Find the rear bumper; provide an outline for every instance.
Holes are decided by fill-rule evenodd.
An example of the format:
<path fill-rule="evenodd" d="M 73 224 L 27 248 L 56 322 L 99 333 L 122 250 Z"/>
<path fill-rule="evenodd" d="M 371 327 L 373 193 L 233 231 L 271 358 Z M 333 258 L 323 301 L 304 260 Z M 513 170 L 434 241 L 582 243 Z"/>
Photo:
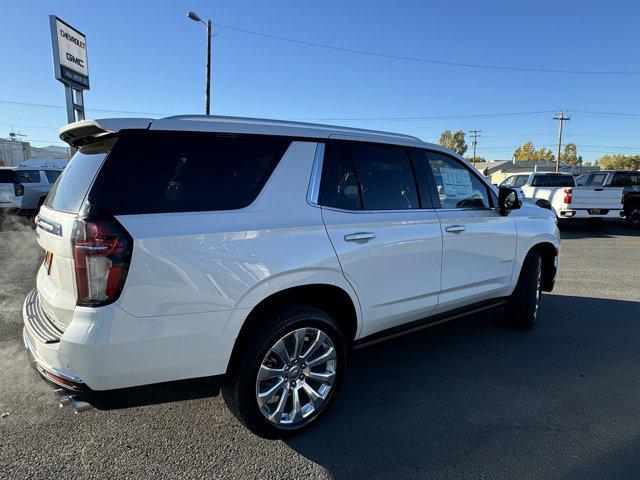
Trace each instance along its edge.
<path fill-rule="evenodd" d="M 27 297 L 23 306 L 23 340 L 35 367 L 43 378 L 59 387 L 78 392 L 85 391 L 106 391 L 197 378 L 217 376 L 225 373 L 234 338 L 219 335 L 218 331 L 224 326 L 228 313 L 216 313 L 140 318 L 132 316 L 114 304 L 98 308 L 76 307 L 71 321 L 59 338 L 48 338 L 43 330 L 47 320 L 41 309 L 37 308 L 37 292 L 33 291 Z"/>
<path fill-rule="evenodd" d="M 613 209 L 609 210 L 604 214 L 593 214 L 589 213 L 589 209 L 564 209 L 557 212 L 557 217 L 564 220 L 565 219 L 569 220 L 574 219 L 584 220 L 585 219 L 619 219 L 623 214 L 621 209 Z"/>

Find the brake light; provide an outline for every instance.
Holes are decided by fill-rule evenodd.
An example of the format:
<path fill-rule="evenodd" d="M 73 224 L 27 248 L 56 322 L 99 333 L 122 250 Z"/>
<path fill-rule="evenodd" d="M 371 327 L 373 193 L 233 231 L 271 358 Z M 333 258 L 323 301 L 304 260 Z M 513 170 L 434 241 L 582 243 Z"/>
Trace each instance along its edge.
<path fill-rule="evenodd" d="M 111 303 L 117 299 L 122 290 L 130 262 L 133 240 L 123 227 L 114 220 L 76 220 L 73 244 L 73 250 L 76 282 L 78 296 L 76 305 L 85 306 L 98 306 Z"/>
<path fill-rule="evenodd" d="M 571 204 L 572 198 L 572 189 L 568 188 L 570 189 L 564 189 L 565 196 L 564 199 L 564 203 L 567 204 Z"/>
<path fill-rule="evenodd" d="M 14 183 L 14 193 L 16 197 L 19 196 L 23 196 L 24 192 L 24 187 L 22 184 L 18 183 Z"/>

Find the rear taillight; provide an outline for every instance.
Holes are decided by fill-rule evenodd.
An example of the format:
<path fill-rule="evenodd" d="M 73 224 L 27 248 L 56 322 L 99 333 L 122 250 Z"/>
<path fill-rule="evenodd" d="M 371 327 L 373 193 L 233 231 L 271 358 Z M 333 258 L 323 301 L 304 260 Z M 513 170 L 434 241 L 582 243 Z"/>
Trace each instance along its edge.
<path fill-rule="evenodd" d="M 14 193 L 16 197 L 19 196 L 23 196 L 24 192 L 24 187 L 23 185 L 19 183 L 15 183 L 14 186 Z"/>
<path fill-rule="evenodd" d="M 133 242 L 130 236 L 119 223 L 114 220 L 76 220 L 73 244 L 73 250 L 78 298 L 77 305 L 84 306 L 98 306 L 110 303 L 117 299 L 122 290 L 130 261 Z"/>
<path fill-rule="evenodd" d="M 567 204 L 571 204 L 572 198 L 572 189 L 568 188 L 570 189 L 564 189 L 565 196 L 564 199 L 564 203 Z"/>

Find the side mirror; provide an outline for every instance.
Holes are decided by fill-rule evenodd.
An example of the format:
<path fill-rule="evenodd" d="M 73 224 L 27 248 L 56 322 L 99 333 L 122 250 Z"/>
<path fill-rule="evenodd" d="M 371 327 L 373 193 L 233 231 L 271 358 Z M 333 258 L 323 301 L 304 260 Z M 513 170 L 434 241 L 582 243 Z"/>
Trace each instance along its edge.
<path fill-rule="evenodd" d="M 499 211 L 501 216 L 506 216 L 510 210 L 519 209 L 522 204 L 522 199 L 520 194 L 517 189 L 510 188 L 506 187 L 499 187 L 498 204 Z"/>

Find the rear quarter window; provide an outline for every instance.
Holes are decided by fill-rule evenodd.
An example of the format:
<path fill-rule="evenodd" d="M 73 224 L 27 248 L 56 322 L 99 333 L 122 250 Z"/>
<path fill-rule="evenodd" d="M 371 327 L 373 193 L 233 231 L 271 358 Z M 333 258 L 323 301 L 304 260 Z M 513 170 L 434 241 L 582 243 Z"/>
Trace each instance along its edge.
<path fill-rule="evenodd" d="M 186 132 L 170 132 L 126 131 L 121 133 L 96 183 L 96 191 L 90 194 L 90 203 L 100 203 L 112 213 L 121 215 L 228 210 L 244 208 L 254 201 L 291 143 L 289 138 L 254 135 L 232 135 Z"/>
<path fill-rule="evenodd" d="M 15 172 L 12 170 L 0 170 L 0 183 L 14 183 L 16 177 L 15 176 Z"/>

